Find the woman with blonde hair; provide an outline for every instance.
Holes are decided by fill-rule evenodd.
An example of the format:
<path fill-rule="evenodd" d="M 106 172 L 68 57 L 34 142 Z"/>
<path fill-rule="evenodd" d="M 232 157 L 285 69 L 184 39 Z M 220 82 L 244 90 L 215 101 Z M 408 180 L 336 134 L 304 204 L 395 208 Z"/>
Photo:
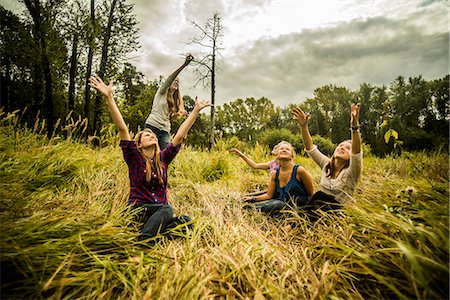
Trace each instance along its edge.
<path fill-rule="evenodd" d="M 180 94 L 179 85 L 180 81 L 178 75 L 194 58 L 190 53 L 185 57 L 185 62 L 176 70 L 161 84 L 156 93 L 153 102 L 151 111 L 145 122 L 145 128 L 148 128 L 157 135 L 159 145 L 161 150 L 165 149 L 169 143 L 170 139 L 171 121 L 173 119 L 180 116 L 186 115 L 186 111 L 184 109 L 184 105 L 181 93 Z"/>
<path fill-rule="evenodd" d="M 336 148 L 331 159 L 320 152 L 316 145 L 313 145 L 312 139 L 308 127 L 309 116 L 299 108 L 295 108 L 292 112 L 298 123 L 300 125 L 302 137 L 306 152 L 322 169 L 322 174 L 320 182 L 320 188 L 322 189 L 314 194 L 311 201 L 312 209 L 320 208 L 324 210 L 336 209 L 340 208 L 342 204 L 349 201 L 354 193 L 362 170 L 362 159 L 361 140 L 359 118 L 360 104 L 351 104 L 351 118 L 350 122 L 351 136 L 351 140 L 347 140 L 340 143 Z"/>
<path fill-rule="evenodd" d="M 265 213 L 273 213 L 278 212 L 290 204 L 293 204 L 301 207 L 307 205 L 311 196 L 313 195 L 313 184 L 311 176 L 303 167 L 294 163 L 295 151 L 290 143 L 283 141 L 278 146 L 276 158 L 280 165 L 272 176 L 269 185 L 268 191 L 262 195 L 256 196 L 247 196 L 242 198 L 243 201 L 252 203 L 244 206 L 244 209 L 249 210 L 257 209 Z"/>
<path fill-rule="evenodd" d="M 165 149 L 161 150 L 158 143 L 158 138 L 156 134 L 149 129 L 145 129 L 137 134 L 135 140 L 132 140 L 130 134 L 121 114 L 114 100 L 112 90 L 112 82 L 107 85 L 98 77 L 90 77 L 90 85 L 103 95 L 106 98 L 108 107 L 112 118 L 119 131 L 120 143 L 124 157 L 129 169 L 130 187 L 130 192 L 128 201 L 133 209 L 139 209 L 145 212 L 142 216 L 142 230 L 138 238 L 140 240 L 148 240 L 165 231 L 171 221 L 173 221 L 173 210 L 168 198 L 168 185 L 167 170 L 170 163 L 175 157 L 179 151 L 183 140 L 194 123 L 202 109 L 211 105 L 206 101 L 198 102 L 196 98 L 194 109 L 187 118 L 180 126 L 177 132 L 172 140 Z"/>

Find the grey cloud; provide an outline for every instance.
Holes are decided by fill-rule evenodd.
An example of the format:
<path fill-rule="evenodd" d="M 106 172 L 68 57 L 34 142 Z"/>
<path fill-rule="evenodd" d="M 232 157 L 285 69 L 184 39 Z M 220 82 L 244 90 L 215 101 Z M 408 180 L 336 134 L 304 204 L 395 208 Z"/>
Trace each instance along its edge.
<path fill-rule="evenodd" d="M 442 10 L 442 3 L 433 3 L 401 19 L 377 17 L 349 21 L 322 28 L 306 30 L 273 38 L 264 38 L 242 46 L 226 56 L 221 62 L 222 69 L 216 76 L 216 103 L 220 104 L 240 98 L 253 97 L 257 98 L 265 96 L 272 100 L 275 104 L 283 106 L 291 102 L 299 102 L 308 97 L 312 97 L 314 89 L 327 84 L 334 84 L 354 89 L 364 82 L 376 85 L 389 84 L 399 75 L 408 76 L 422 75 L 427 79 L 441 78 L 448 73 L 449 60 L 448 55 L 449 42 L 446 12 Z M 187 24 L 180 30 L 170 27 L 175 22 L 181 17 L 172 10 L 181 9 L 184 16 L 197 21 L 211 17 L 215 8 L 225 9 L 224 25 L 232 21 L 233 16 L 248 18 L 270 2 L 263 0 L 252 6 L 249 0 L 243 0 L 224 7 L 222 1 L 204 1 L 190 2 L 183 6 L 176 7 L 172 1 L 152 1 L 134 0 L 138 10 L 148 18 L 153 18 L 159 22 L 158 26 L 169 27 L 169 35 L 161 36 L 156 26 L 147 34 L 150 38 L 147 47 L 149 52 L 141 68 L 149 79 L 157 78 L 161 75 L 166 77 L 182 63 L 181 54 L 191 50 L 185 43 L 196 32 Z M 190 66 L 182 74 L 182 91 L 186 94 L 208 99 L 210 94 L 209 89 L 195 88 L 190 87 L 196 81 Z"/>
<path fill-rule="evenodd" d="M 379 85 L 391 83 L 398 75 L 411 76 L 423 75 L 427 79 L 441 78 L 448 73 L 449 60 L 448 55 L 448 31 L 428 34 L 411 19 L 397 20 L 380 17 L 363 20 L 358 20 L 340 24 L 336 27 L 311 30 L 281 36 L 274 39 L 263 39 L 256 42 L 248 49 L 240 53 L 238 57 L 229 58 L 230 61 L 237 60 L 234 64 L 228 64 L 225 57 L 225 66 L 217 89 L 220 100 L 225 102 L 241 97 L 268 97 L 279 105 L 285 105 L 293 101 L 297 102 L 311 96 L 315 88 L 328 84 L 338 84 L 355 90 L 363 82 Z"/>

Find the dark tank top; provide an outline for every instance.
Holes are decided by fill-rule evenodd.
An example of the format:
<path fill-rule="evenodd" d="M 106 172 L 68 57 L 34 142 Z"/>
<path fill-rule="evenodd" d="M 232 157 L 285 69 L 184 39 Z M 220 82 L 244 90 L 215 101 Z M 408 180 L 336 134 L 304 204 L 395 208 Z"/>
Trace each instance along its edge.
<path fill-rule="evenodd" d="M 305 189 L 303 183 L 296 178 L 297 170 L 299 166 L 298 164 L 295 164 L 292 172 L 291 177 L 287 184 L 283 187 L 280 187 L 279 180 L 280 167 L 277 168 L 275 180 L 276 186 L 276 190 L 278 194 L 278 199 L 286 202 L 291 199 L 296 202 L 297 205 L 302 206 L 308 204 L 308 197 Z"/>

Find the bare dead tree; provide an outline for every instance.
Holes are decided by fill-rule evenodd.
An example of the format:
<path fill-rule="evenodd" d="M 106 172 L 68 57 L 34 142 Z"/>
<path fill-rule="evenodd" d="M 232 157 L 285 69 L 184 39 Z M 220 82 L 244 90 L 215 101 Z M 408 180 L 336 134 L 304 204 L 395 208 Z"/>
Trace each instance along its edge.
<path fill-rule="evenodd" d="M 224 50 L 220 47 L 221 41 L 221 37 L 223 37 L 223 27 L 221 24 L 221 19 L 218 13 L 214 13 L 213 18 L 207 20 L 203 28 L 194 21 L 190 21 L 201 33 L 200 37 L 192 38 L 187 44 L 195 44 L 207 49 L 207 52 L 203 55 L 197 55 L 196 59 L 193 63 L 195 73 L 197 77 L 197 81 L 194 86 L 196 86 L 200 83 L 202 83 L 204 87 L 211 86 L 211 103 L 214 105 L 211 107 L 210 122 L 209 149 L 212 149 L 214 142 L 214 114 L 215 110 L 214 106 L 215 102 L 215 79 L 217 65 L 216 62 L 216 56 L 220 54 L 219 50 Z"/>

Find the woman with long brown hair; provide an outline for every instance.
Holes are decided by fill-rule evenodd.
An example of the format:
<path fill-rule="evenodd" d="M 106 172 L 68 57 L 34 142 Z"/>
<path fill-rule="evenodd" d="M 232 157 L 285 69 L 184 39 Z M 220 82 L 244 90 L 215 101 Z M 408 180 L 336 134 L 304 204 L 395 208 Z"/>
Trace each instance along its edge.
<path fill-rule="evenodd" d="M 308 127 L 309 116 L 299 108 L 295 108 L 292 112 L 298 123 L 300 125 L 302 137 L 306 152 L 322 169 L 322 174 L 320 184 L 320 191 L 316 192 L 311 199 L 311 203 L 314 209 L 320 208 L 323 210 L 335 209 L 340 208 L 342 204 L 349 201 L 354 193 L 362 170 L 362 159 L 361 140 L 359 118 L 360 104 L 351 104 L 351 118 L 350 122 L 351 136 L 351 140 L 347 140 L 340 143 L 335 149 L 331 159 L 320 152 L 316 145 L 313 145 L 311 136 Z"/>
<path fill-rule="evenodd" d="M 156 93 L 153 102 L 151 111 L 145 122 L 145 128 L 148 128 L 157 135 L 159 146 L 161 150 L 165 149 L 169 143 L 170 139 L 171 120 L 177 117 L 185 115 L 184 105 L 181 93 L 180 94 L 179 85 L 180 81 L 178 75 L 194 58 L 190 53 L 185 57 L 185 62 L 176 70 L 161 84 Z"/>
<path fill-rule="evenodd" d="M 112 90 L 112 82 L 107 85 L 98 77 L 90 77 L 90 85 L 98 91 L 106 98 L 108 107 L 112 118 L 119 131 L 120 143 L 124 157 L 129 169 L 130 187 L 130 192 L 128 200 L 133 209 L 139 209 L 145 213 L 142 217 L 142 229 L 138 239 L 141 240 L 148 240 L 165 231 L 171 221 L 173 221 L 173 210 L 168 198 L 168 185 L 167 170 L 170 163 L 175 157 L 179 151 L 183 140 L 194 123 L 203 108 L 210 106 L 208 102 L 203 101 L 199 103 L 196 98 L 194 109 L 187 118 L 180 126 L 177 132 L 172 140 L 165 149 L 161 150 L 158 143 L 158 136 L 148 128 L 136 134 L 135 140 L 132 140 L 126 124 L 114 100 Z M 154 242 L 153 238 L 150 242 Z"/>

